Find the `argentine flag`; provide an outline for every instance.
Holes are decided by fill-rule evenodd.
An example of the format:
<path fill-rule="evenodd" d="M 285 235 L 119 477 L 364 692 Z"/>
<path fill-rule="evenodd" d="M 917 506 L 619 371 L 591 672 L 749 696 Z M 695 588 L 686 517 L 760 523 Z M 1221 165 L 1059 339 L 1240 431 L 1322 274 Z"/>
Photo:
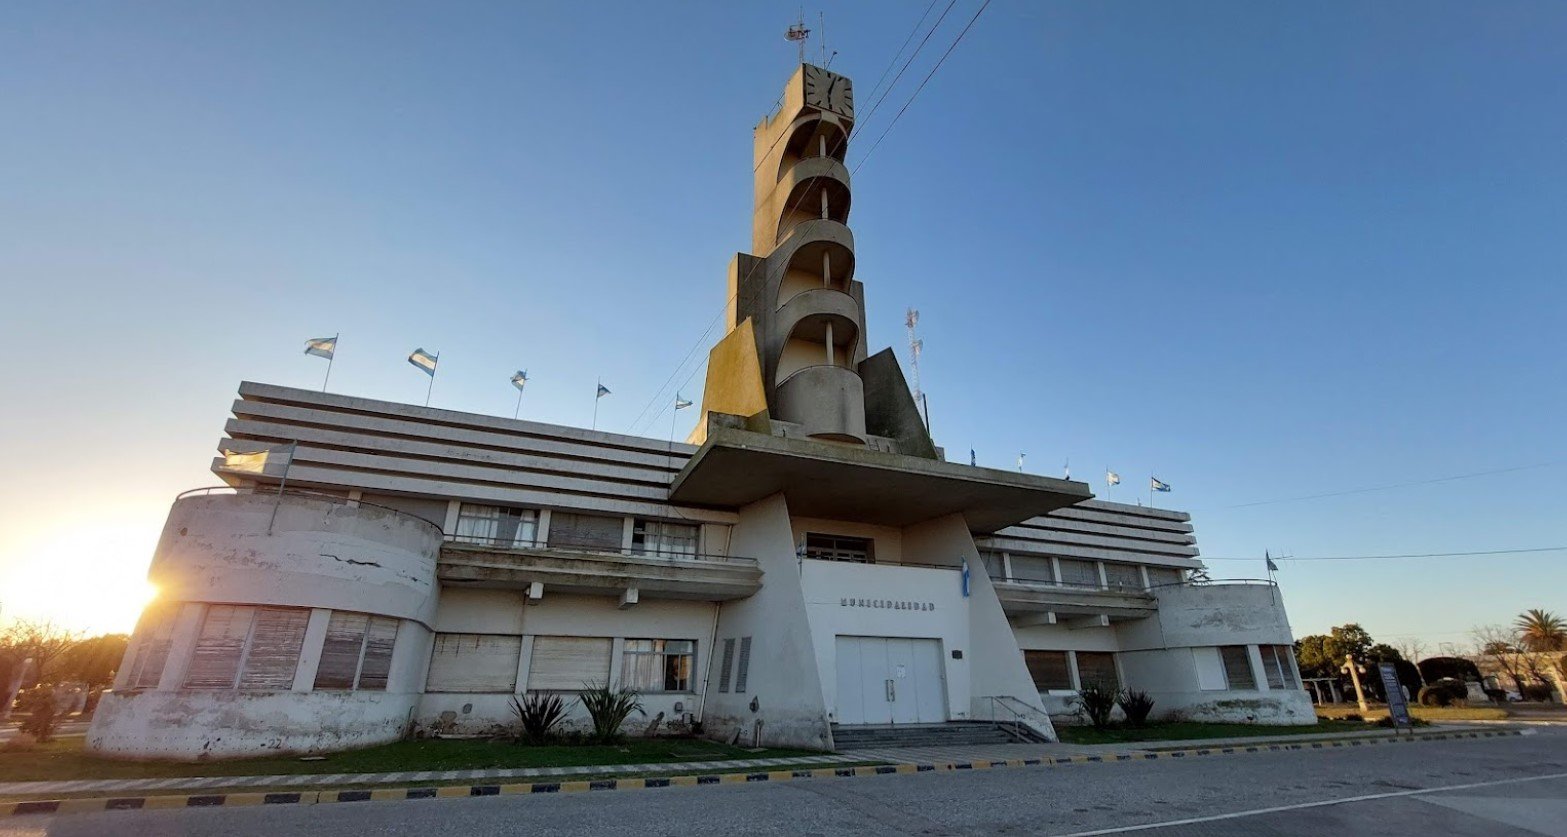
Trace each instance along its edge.
<path fill-rule="evenodd" d="M 1107 486 L 1114 486 L 1120 484 L 1121 480 L 1120 476 L 1115 472 L 1107 470 L 1106 475 L 1106 480 Z"/>
<path fill-rule="evenodd" d="M 677 391 L 677 394 L 674 403 L 674 409 L 677 410 L 683 409 L 692 406 L 693 401 L 684 399 Z"/>
<path fill-rule="evenodd" d="M 526 370 L 520 370 L 510 377 L 511 383 L 520 391 L 524 390 L 525 386 L 528 381 L 528 376 Z"/>
<path fill-rule="evenodd" d="M 1153 491 L 1162 492 L 1169 492 L 1172 490 L 1170 485 L 1161 481 L 1156 478 L 1151 477 L 1151 482 L 1150 486 Z"/>
<path fill-rule="evenodd" d="M 408 362 L 434 378 L 438 361 L 438 354 L 431 354 L 418 347 L 408 358 Z"/>
<path fill-rule="evenodd" d="M 601 398 L 612 393 L 607 387 L 606 387 L 600 383 L 597 388 L 596 398 Z"/>
<path fill-rule="evenodd" d="M 308 355 L 312 355 L 330 359 L 334 356 L 337 337 L 328 338 L 317 338 L 308 340 L 304 353 Z"/>

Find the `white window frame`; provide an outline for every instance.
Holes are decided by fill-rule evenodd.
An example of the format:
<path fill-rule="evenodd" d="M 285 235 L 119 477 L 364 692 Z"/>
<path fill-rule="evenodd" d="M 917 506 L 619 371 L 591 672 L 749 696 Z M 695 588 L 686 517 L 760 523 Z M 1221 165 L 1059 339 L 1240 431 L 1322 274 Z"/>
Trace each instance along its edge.
<path fill-rule="evenodd" d="M 701 534 L 701 527 L 697 524 L 638 517 L 632 523 L 631 553 L 635 555 L 675 559 L 694 559 L 698 557 Z"/>
<path fill-rule="evenodd" d="M 621 673 L 621 685 L 645 693 L 689 693 L 694 691 L 693 684 L 695 676 L 697 640 L 691 639 L 662 639 L 628 638 L 623 641 Z M 633 664 L 649 658 L 656 660 L 652 667 L 662 684 L 658 686 L 646 685 L 630 682 L 631 673 L 640 667 Z M 673 657 L 686 659 L 685 668 L 684 687 L 669 688 L 667 674 L 669 660 Z M 684 650 L 669 650 L 672 643 L 684 643 Z"/>

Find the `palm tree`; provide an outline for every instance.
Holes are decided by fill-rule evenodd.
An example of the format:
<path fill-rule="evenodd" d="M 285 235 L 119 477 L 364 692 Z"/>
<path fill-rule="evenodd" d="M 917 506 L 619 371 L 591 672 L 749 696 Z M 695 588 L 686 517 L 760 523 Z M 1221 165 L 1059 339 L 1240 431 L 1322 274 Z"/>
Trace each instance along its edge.
<path fill-rule="evenodd" d="M 1540 609 L 1530 609 L 1519 615 L 1514 623 L 1521 644 L 1525 650 L 1533 652 L 1545 652 L 1567 650 L 1567 622 L 1553 613 Z"/>

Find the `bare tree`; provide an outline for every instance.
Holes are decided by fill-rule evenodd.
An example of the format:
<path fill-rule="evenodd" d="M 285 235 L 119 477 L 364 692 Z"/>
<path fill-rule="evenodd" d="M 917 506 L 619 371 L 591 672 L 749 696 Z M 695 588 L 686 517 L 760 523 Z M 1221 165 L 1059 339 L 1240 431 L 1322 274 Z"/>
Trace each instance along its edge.
<path fill-rule="evenodd" d="M 46 671 L 47 666 L 78 641 L 79 636 L 47 621 L 15 620 L 0 630 L 0 719 L 8 718 L 16 696 L 30 675 L 35 678 Z"/>
<path fill-rule="evenodd" d="M 1428 647 L 1424 642 L 1416 638 L 1404 638 L 1392 645 L 1404 659 L 1415 665 L 1422 687 L 1426 684 L 1423 672 L 1419 670 L 1419 662 L 1423 658 Z"/>
<path fill-rule="evenodd" d="M 1523 661 L 1515 632 L 1509 628 L 1501 625 L 1481 625 L 1471 630 L 1471 636 L 1474 641 L 1476 654 L 1491 661 L 1511 678 L 1516 688 L 1521 694 L 1526 683 L 1521 673 Z"/>

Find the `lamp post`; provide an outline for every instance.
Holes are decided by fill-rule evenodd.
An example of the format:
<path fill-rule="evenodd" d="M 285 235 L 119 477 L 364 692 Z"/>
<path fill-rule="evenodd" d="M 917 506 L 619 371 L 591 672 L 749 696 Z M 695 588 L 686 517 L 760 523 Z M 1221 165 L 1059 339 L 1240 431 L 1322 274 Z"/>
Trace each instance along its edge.
<path fill-rule="evenodd" d="M 1364 671 L 1364 667 L 1355 662 L 1352 656 L 1346 655 L 1345 665 L 1340 670 L 1350 674 L 1356 694 L 1359 707 L 1362 713 L 1368 712 L 1369 708 L 1359 676 L 1360 672 Z"/>

